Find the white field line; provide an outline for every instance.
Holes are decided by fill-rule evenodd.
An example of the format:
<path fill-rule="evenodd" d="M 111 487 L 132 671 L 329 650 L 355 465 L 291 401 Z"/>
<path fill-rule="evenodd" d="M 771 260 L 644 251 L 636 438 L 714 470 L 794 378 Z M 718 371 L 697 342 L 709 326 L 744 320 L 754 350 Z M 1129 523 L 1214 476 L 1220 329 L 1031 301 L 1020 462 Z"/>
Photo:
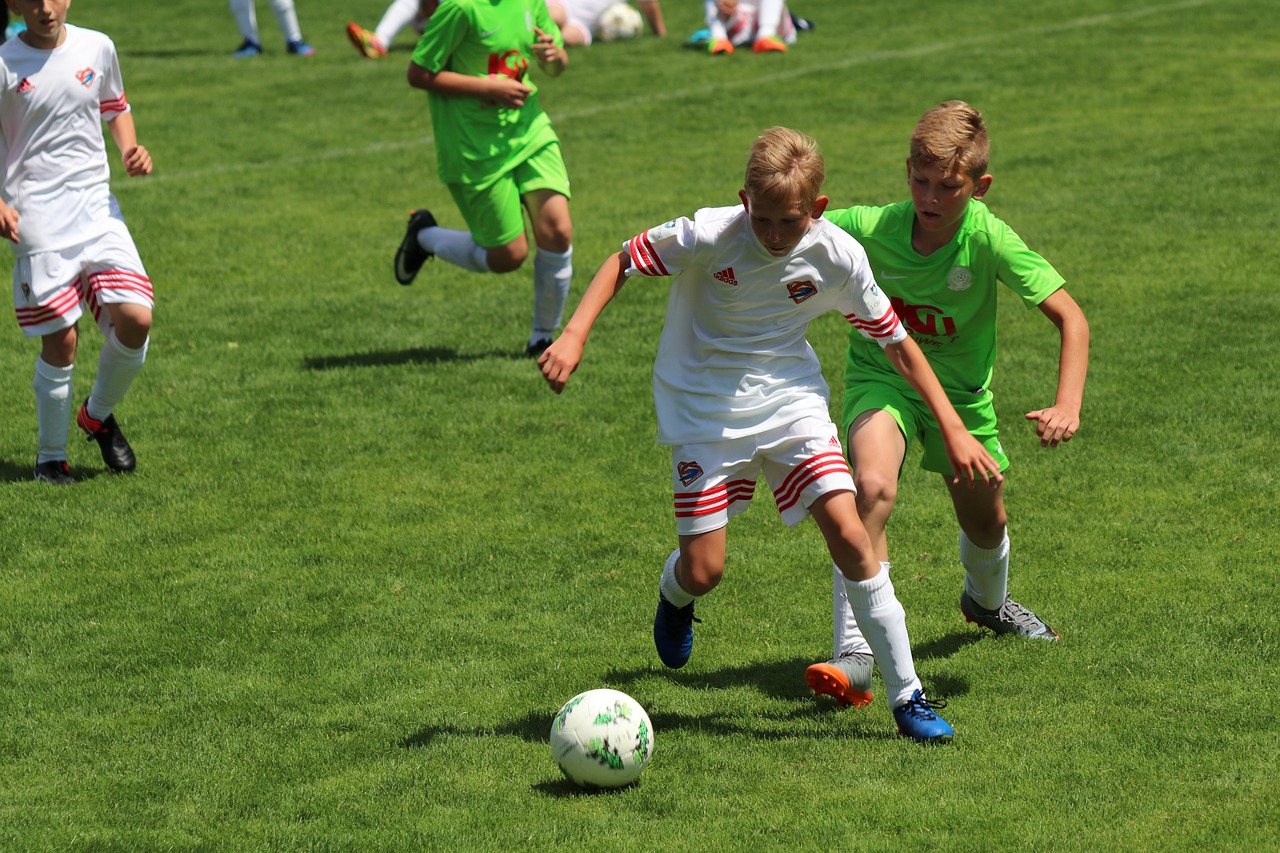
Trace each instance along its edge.
<path fill-rule="evenodd" d="M 968 50 L 993 43 L 1012 39 L 1017 40 L 1088 28 L 1099 27 L 1131 19 L 1175 12 L 1211 4 L 1218 0 L 1183 0 L 1177 2 L 1079 18 L 1057 24 L 1027 28 L 961 40 L 937 42 L 915 47 L 859 54 L 842 61 L 792 69 L 764 76 L 679 89 L 648 93 L 625 100 L 612 100 L 604 104 L 570 111 L 549 113 L 557 126 L 607 113 L 626 112 L 658 103 L 688 99 L 705 99 L 709 93 L 729 89 L 752 87 L 881 62 L 920 58 L 956 50 Z M 308 152 L 300 155 L 261 162 L 225 163 L 206 168 L 175 172 L 157 172 L 144 182 L 117 182 L 112 186 L 115 192 L 156 182 L 193 181 L 230 175 L 281 169 L 336 159 L 361 158 L 407 149 L 413 149 L 432 144 L 434 137 L 428 134 L 417 138 L 392 142 L 369 143 L 360 146 Z"/>

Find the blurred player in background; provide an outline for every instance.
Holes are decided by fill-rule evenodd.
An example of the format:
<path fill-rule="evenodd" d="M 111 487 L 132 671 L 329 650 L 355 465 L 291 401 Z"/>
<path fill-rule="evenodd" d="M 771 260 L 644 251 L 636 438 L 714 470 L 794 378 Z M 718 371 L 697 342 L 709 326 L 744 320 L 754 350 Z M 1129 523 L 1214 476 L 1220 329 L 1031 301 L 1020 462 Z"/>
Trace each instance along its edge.
<path fill-rule="evenodd" d="M 412 26 L 420 36 L 424 30 L 427 21 L 438 5 L 438 0 L 395 0 L 387 7 L 375 30 L 368 30 L 353 22 L 346 24 L 347 37 L 364 58 L 377 59 L 387 55 L 389 48 L 397 34 L 406 27 Z"/>
<path fill-rule="evenodd" d="M 787 46 L 796 43 L 797 23 L 802 21 L 792 16 L 783 0 L 758 0 L 754 3 L 739 2 L 739 0 L 704 0 L 707 51 L 713 55 L 726 55 L 734 52 L 735 47 L 750 44 L 755 53 L 786 52 Z M 703 34 L 695 34 L 695 40 Z"/>
<path fill-rule="evenodd" d="M 244 41 L 231 55 L 236 58 L 248 58 L 260 55 L 263 51 L 257 21 L 255 0 L 229 0 L 229 7 Z M 289 54 L 306 57 L 315 54 L 315 49 L 303 40 L 293 0 L 270 0 L 270 4 L 286 42 L 286 49 Z"/>
<path fill-rule="evenodd" d="M 620 0 L 547 0 L 547 7 L 560 29 L 566 46 L 579 46 L 590 45 L 599 31 L 598 24 L 601 17 L 606 10 L 620 2 Z M 651 32 L 657 37 L 665 37 L 666 29 L 659 0 L 637 0 L 637 5 Z"/>
<path fill-rule="evenodd" d="M 101 123 L 106 122 L 130 178 L 151 173 L 151 155 L 137 141 L 131 109 L 125 95 L 115 45 L 104 34 L 65 23 L 71 0 L 9 0 L 9 7 L 24 18 L 27 30 L 0 46 L 0 157 L 5 165 L 0 216 L 0 236 L 11 240 L 15 254 L 13 290 L 17 322 L 27 338 L 40 337 L 41 351 L 35 362 L 34 383 L 39 445 L 33 479 L 63 485 L 75 483 L 67 461 L 67 440 L 74 401 L 72 381 L 79 321 L 86 306 L 105 336 L 93 390 L 76 415 L 77 424 L 98 444 L 105 464 L 116 473 L 135 470 L 135 456 L 112 414 L 144 365 L 152 320 L 153 290 L 115 198 L 109 191 L 110 167 Z"/>

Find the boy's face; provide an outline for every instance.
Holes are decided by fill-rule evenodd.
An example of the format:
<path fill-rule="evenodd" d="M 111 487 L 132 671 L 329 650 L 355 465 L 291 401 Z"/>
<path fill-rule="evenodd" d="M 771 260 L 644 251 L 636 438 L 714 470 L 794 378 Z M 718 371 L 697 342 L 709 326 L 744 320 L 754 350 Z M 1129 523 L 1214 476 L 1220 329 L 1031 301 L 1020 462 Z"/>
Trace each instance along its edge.
<path fill-rule="evenodd" d="M 743 189 L 739 194 L 747 214 L 753 233 L 762 246 L 774 257 L 785 257 L 791 253 L 808 231 L 814 221 L 820 218 L 829 201 L 827 196 L 818 196 L 811 209 L 806 209 L 798 199 L 779 200 L 768 197 L 752 200 Z"/>
<path fill-rule="evenodd" d="M 991 185 L 992 175 L 984 175 L 977 180 L 957 167 L 948 170 L 940 166 L 915 166 L 908 158 L 907 173 L 918 227 L 931 234 L 949 240 L 962 223 L 970 199 L 983 197 Z"/>
<path fill-rule="evenodd" d="M 22 17 L 27 26 L 26 32 L 20 36 L 22 40 L 33 47 L 51 49 L 60 45 L 65 35 L 64 27 L 71 0 L 7 0 L 9 8 L 13 13 Z"/>

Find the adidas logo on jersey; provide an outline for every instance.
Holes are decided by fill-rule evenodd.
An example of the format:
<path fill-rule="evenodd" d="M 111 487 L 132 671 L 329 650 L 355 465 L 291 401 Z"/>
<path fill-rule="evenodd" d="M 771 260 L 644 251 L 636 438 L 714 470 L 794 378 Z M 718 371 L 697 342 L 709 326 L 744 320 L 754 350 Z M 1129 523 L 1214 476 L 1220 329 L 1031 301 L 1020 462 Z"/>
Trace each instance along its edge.
<path fill-rule="evenodd" d="M 34 84 L 28 78 L 24 77 L 17 88 L 17 93 L 22 94 L 28 93 L 34 90 L 35 88 Z"/>
<path fill-rule="evenodd" d="M 734 277 L 732 266 L 712 274 L 713 278 L 724 283 L 726 283 L 732 286 L 737 286 L 738 283 Z"/>

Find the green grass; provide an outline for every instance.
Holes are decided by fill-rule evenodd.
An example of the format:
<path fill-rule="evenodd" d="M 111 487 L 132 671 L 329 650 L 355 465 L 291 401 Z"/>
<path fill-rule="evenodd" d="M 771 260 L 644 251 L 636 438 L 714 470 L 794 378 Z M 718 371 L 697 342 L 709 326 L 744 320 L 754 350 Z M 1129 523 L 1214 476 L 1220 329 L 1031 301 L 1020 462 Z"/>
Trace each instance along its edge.
<path fill-rule="evenodd" d="M 151 178 L 113 183 L 159 295 L 150 360 L 119 415 L 141 459 L 133 477 L 104 476 L 94 447 L 72 438 L 72 490 L 29 483 L 36 442 L 29 377 L 36 349 L 11 326 L 0 362 L 0 822 L 0 849 L 904 849 L 1270 849 L 1280 844 L 1279 728 L 1268 694 L 1280 676 L 1277 345 L 1275 63 L 1280 21 L 1246 0 L 1063 0 L 865 4 L 811 0 L 796 9 L 819 24 L 787 56 L 709 58 L 679 45 L 697 26 L 698 3 L 666 3 L 671 37 L 578 50 L 563 78 L 540 81 L 573 177 L 577 299 L 600 259 L 641 228 L 703 206 L 733 203 L 749 141 L 771 123 L 796 125 L 823 143 L 835 205 L 904 199 L 905 139 L 919 114 L 942 99 L 965 98 L 985 110 L 993 136 L 991 207 L 1058 267 L 1090 319 L 1094 339 L 1083 429 L 1069 447 L 1040 451 L 1021 414 L 1051 400 L 1058 350 L 1050 324 L 1004 299 L 996 398 L 1009 454 L 1013 592 L 1064 634 L 1058 645 L 996 640 L 960 620 L 954 524 L 943 488 L 909 462 L 889 535 L 921 675 L 959 734 L 948 748 L 922 748 L 894 736 L 886 705 L 841 714 L 806 694 L 803 667 L 829 653 L 829 562 L 813 524 L 787 531 L 766 499 L 731 525 L 728 577 L 703 605 L 694 661 L 674 674 L 659 665 L 649 639 L 657 572 L 673 541 L 666 451 L 656 445 L 648 376 L 667 297 L 663 283 L 631 284 L 598 323 L 584 364 L 562 397 L 551 395 L 522 351 L 530 302 L 529 271 L 483 278 L 434 263 L 411 289 L 394 285 L 390 261 L 409 208 L 429 205 L 446 225 L 462 221 L 437 179 L 424 98 L 405 86 L 406 36 L 384 62 L 359 61 L 341 31 L 350 15 L 370 26 L 386 4 L 307 0 L 299 9 L 315 58 L 284 57 L 265 3 L 259 13 L 269 54 L 249 63 L 228 58 L 238 39 L 224 4 L 76 3 L 71 19 L 115 37 L 141 138 L 158 166 Z M 567 697 L 595 685 L 627 690 L 647 707 L 656 728 L 655 762 L 634 789 L 583 796 L 560 778 L 545 743 L 551 715 Z M 834 315 L 810 330 L 838 399 L 845 324 Z M 101 337 L 84 328 L 76 397 L 89 393 Z"/>

